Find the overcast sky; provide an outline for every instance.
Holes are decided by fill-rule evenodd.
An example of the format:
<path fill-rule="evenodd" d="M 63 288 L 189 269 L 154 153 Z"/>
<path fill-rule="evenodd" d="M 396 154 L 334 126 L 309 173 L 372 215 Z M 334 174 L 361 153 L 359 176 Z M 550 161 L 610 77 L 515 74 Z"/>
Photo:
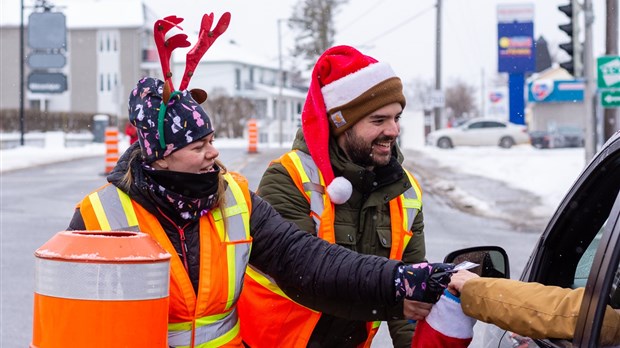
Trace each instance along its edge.
<path fill-rule="evenodd" d="M 341 7 L 335 21 L 337 30 L 336 44 L 349 44 L 378 59 L 388 61 L 404 80 L 416 78 L 434 79 L 435 63 L 435 46 L 436 0 L 350 0 L 348 4 Z M 536 1 L 500 0 L 443 0 L 442 71 L 444 84 L 455 78 L 464 79 L 477 86 L 480 82 L 483 69 L 486 78 L 490 80 L 497 70 L 497 24 L 496 13 L 498 4 L 535 3 L 535 38 L 543 35 L 548 42 L 552 53 L 558 53 L 557 45 L 569 40 L 557 26 L 568 22 L 568 18 L 556 8 L 566 3 L 570 0 L 540 0 Z M 277 59 L 277 19 L 290 17 L 293 7 L 299 0 L 249 0 L 225 1 L 183 0 L 183 9 L 170 6 L 170 0 L 148 0 L 149 6 L 162 13 L 175 13 L 188 19 L 198 17 L 200 12 L 214 12 L 217 16 L 226 11 L 232 12 L 231 26 L 223 38 L 234 39 L 239 43 Z M 604 53 L 605 19 L 604 0 L 593 0 L 595 14 L 594 31 L 596 56 Z M 293 36 L 283 23 L 283 52 L 293 45 Z"/>
<path fill-rule="evenodd" d="M 435 72 L 435 25 L 436 21 L 435 0 L 350 0 L 336 15 L 336 44 L 347 44 L 355 46 L 365 53 L 391 64 L 396 72 L 405 81 L 420 78 L 433 81 Z M 558 5 L 566 4 L 570 0 L 546 0 L 530 1 L 508 0 L 443 0 L 442 33 L 442 79 L 445 86 L 455 79 L 462 79 L 478 87 L 484 75 L 488 87 L 495 78 L 497 67 L 497 18 L 497 4 L 533 3 L 535 7 L 535 37 L 544 36 L 548 43 L 552 54 L 564 55 L 563 51 L 558 51 L 557 44 L 567 41 L 567 37 L 557 26 L 568 22 L 568 18 L 557 9 Z M 148 0 L 147 4 L 159 15 L 164 16 L 173 14 L 185 18 L 182 25 L 185 31 L 197 31 L 202 13 L 213 12 L 218 19 L 225 10 L 232 13 L 231 27 L 219 40 L 234 40 L 239 44 L 276 61 L 278 56 L 278 19 L 290 17 L 293 7 L 299 0 L 231 0 L 227 1 L 205 0 Z M 594 29 L 594 52 L 596 56 L 604 54 L 605 20 L 605 0 L 592 0 L 595 14 Z M 19 0 L 2 0 L 0 18 L 6 18 L 8 12 L 18 14 Z M 293 44 L 293 36 L 282 22 L 282 45 L 285 57 Z M 97 0 L 118 7 L 117 16 L 128 15 L 122 11 L 123 3 L 118 0 Z M 82 2 L 86 0 L 49 0 L 54 3 L 69 4 L 73 1 Z M 24 0 L 26 5 L 32 4 L 33 0 Z M 84 16 L 98 15 L 84 12 Z"/>

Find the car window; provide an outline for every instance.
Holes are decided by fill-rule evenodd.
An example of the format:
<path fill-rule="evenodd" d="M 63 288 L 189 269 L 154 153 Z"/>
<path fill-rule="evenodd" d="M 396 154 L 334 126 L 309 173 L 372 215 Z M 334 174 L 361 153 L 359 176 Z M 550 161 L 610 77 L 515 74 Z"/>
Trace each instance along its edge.
<path fill-rule="evenodd" d="M 484 128 L 505 128 L 506 126 L 505 124 L 498 122 L 491 121 L 488 121 L 484 122 Z"/>
<path fill-rule="evenodd" d="M 466 127 L 469 129 L 479 129 L 484 127 L 484 122 L 473 122 Z"/>

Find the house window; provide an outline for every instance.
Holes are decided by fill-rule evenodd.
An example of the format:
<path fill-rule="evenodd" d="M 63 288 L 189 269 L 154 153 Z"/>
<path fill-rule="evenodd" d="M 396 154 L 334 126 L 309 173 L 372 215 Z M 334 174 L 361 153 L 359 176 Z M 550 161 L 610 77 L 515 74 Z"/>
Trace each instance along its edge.
<path fill-rule="evenodd" d="M 252 66 L 249 71 L 249 80 L 252 84 L 254 81 L 254 69 Z"/>
<path fill-rule="evenodd" d="M 107 74 L 107 90 L 110 91 L 111 89 L 111 83 L 110 74 Z"/>
<path fill-rule="evenodd" d="M 99 79 L 100 91 L 102 92 L 104 89 L 104 78 L 103 74 L 101 74 L 99 75 Z"/>
<path fill-rule="evenodd" d="M 235 69 L 235 88 L 236 90 L 240 90 L 241 88 L 241 72 L 239 68 Z"/>

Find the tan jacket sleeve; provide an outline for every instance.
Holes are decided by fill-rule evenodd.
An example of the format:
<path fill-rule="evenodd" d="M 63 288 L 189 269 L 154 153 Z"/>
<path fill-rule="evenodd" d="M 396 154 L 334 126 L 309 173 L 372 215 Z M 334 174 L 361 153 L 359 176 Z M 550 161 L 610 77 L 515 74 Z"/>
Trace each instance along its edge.
<path fill-rule="evenodd" d="M 554 286 L 547 286 L 537 283 L 530 283 L 507 279 L 489 278 L 475 278 L 466 282 L 461 293 L 461 301 L 464 313 L 474 318 L 530 338 L 549 338 L 572 339 L 576 325 L 584 292 L 584 288 L 572 289 L 567 289 Z M 620 342 L 620 314 L 608 305 L 601 334 L 601 344 L 606 345 Z"/>

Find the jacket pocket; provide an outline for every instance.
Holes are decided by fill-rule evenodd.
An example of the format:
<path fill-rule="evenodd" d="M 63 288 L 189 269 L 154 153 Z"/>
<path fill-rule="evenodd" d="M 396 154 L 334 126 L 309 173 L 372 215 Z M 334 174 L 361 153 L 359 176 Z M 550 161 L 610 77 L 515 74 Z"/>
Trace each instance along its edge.
<path fill-rule="evenodd" d="M 357 244 L 357 238 L 356 236 L 357 232 L 357 228 L 352 225 L 337 224 L 334 226 L 335 230 L 335 239 L 337 244 L 345 246 L 353 246 Z"/>
<path fill-rule="evenodd" d="M 391 228 L 387 227 L 378 227 L 377 230 L 378 240 L 379 244 L 385 248 L 391 248 L 392 242 Z"/>

